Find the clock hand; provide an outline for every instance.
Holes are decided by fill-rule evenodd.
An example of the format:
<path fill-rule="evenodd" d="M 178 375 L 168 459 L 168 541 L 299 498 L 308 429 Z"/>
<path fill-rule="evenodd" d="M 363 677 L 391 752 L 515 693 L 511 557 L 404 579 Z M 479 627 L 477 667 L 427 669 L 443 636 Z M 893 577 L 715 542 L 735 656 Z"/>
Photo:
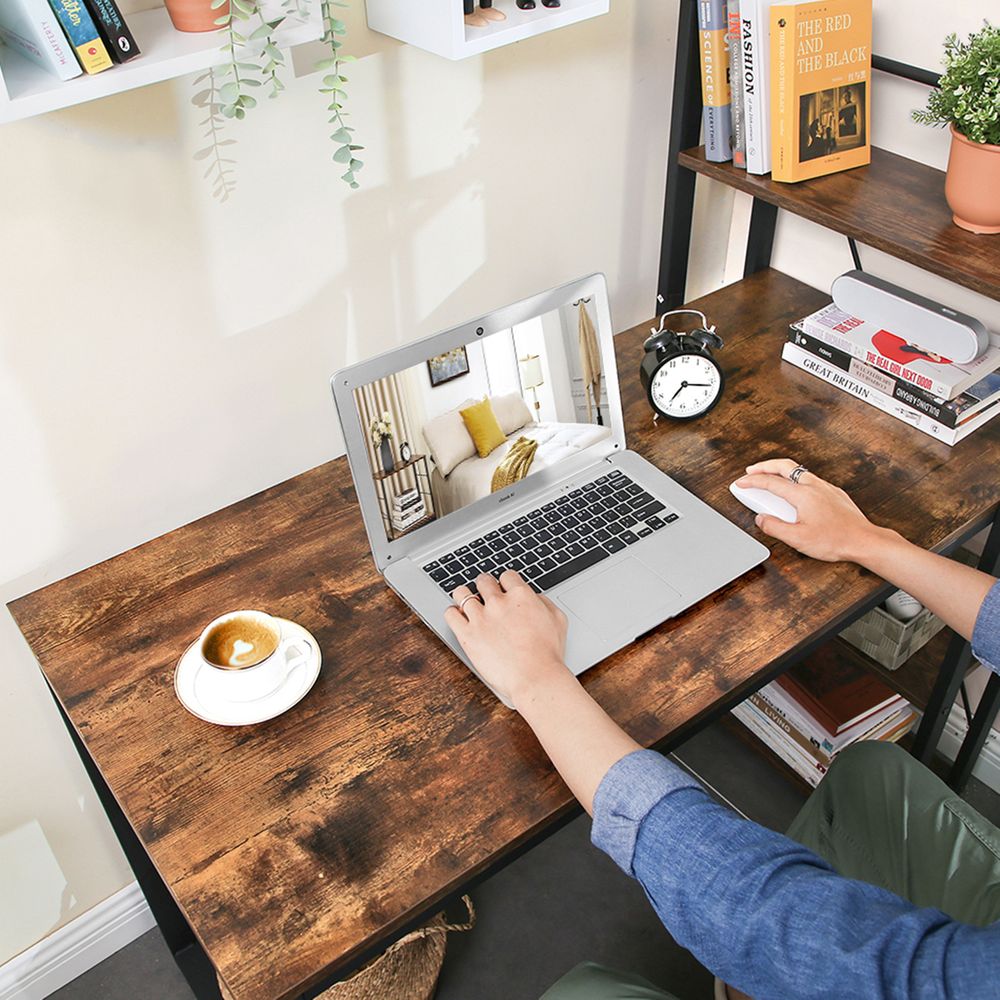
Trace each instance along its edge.
<path fill-rule="evenodd" d="M 688 387 L 709 387 L 712 385 L 708 383 L 686 383 L 685 385 Z"/>
<path fill-rule="evenodd" d="M 684 380 L 676 391 L 671 398 L 669 402 L 673 402 L 683 389 L 687 387 L 689 383 Z"/>

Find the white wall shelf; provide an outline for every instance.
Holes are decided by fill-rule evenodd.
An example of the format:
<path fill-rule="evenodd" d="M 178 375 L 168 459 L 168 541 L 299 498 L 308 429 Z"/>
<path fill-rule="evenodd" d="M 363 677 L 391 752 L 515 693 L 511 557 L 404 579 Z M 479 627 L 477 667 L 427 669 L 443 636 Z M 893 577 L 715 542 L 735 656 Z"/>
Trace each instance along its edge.
<path fill-rule="evenodd" d="M 83 75 L 68 81 L 62 81 L 0 42 L 0 123 L 26 118 L 206 69 L 226 60 L 220 49 L 225 37 L 218 32 L 186 33 L 175 30 L 165 9 L 159 8 L 127 15 L 127 21 L 142 53 L 133 60 L 93 76 Z M 282 48 L 316 40 L 322 34 L 319 2 L 313 2 L 307 21 L 285 24 L 277 31 L 277 40 Z"/>
<path fill-rule="evenodd" d="M 506 14 L 506 20 L 480 28 L 467 27 L 464 21 L 462 0 L 423 0 L 419 3 L 396 0 L 366 0 L 369 28 L 451 60 L 458 60 L 594 17 L 608 13 L 611 0 L 563 0 L 559 8 L 546 8 L 537 0 L 535 9 L 527 11 L 518 8 L 514 0 L 494 0 L 494 7 Z"/>

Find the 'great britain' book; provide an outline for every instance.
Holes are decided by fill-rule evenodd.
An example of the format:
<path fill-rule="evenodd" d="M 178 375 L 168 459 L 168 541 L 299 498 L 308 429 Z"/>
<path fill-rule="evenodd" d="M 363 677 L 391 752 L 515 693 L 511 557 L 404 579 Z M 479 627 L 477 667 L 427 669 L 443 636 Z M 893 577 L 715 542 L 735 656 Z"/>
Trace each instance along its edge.
<path fill-rule="evenodd" d="M 788 341 L 841 369 L 860 381 L 866 383 L 948 427 L 955 428 L 981 410 L 1000 400 L 1000 372 L 990 373 L 951 400 L 945 400 L 899 377 L 891 375 L 861 360 L 806 333 L 793 323 L 788 336 Z"/>
<path fill-rule="evenodd" d="M 68 80 L 80 75 L 82 71 L 55 14 L 46 0 L 0 0 L 0 39 L 10 49 L 19 53 L 62 80 Z"/>
<path fill-rule="evenodd" d="M 870 93 L 872 22 L 872 0 L 790 0 L 770 6 L 771 42 L 772 180 L 793 183 L 870 163 Z"/>
<path fill-rule="evenodd" d="M 703 102 L 703 125 L 706 159 L 713 162 L 724 162 L 732 159 L 732 124 L 727 35 L 728 27 L 726 0 L 698 0 L 698 30 Z"/>

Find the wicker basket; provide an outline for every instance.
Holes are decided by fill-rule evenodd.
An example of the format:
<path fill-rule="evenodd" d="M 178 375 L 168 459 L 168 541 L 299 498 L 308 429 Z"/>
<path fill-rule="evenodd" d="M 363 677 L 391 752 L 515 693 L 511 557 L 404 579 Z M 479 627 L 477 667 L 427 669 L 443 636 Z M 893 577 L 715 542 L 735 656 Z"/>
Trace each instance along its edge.
<path fill-rule="evenodd" d="M 322 993 L 317 1000 L 432 1000 L 445 955 L 447 934 L 451 931 L 468 931 L 475 925 L 475 912 L 469 896 L 463 896 L 468 912 L 468 921 L 462 924 L 447 924 L 443 913 L 436 914 L 429 924 L 406 935 L 393 944 L 383 953 L 348 979 L 338 983 Z"/>
<path fill-rule="evenodd" d="M 840 633 L 841 637 L 889 670 L 897 669 L 944 627 L 944 622 L 925 608 L 909 622 L 901 622 L 877 606 Z"/>
<path fill-rule="evenodd" d="M 474 908 L 469 896 L 462 896 L 468 912 L 468 921 L 463 924 L 447 924 L 443 913 L 439 913 L 432 918 L 429 924 L 406 935 L 391 945 L 380 955 L 347 979 L 335 984 L 317 996 L 316 1000 L 432 1000 L 445 955 L 447 933 L 454 931 L 468 931 L 474 926 L 476 917 Z M 219 977 L 220 991 L 225 1000 L 232 1000 L 231 994 Z"/>

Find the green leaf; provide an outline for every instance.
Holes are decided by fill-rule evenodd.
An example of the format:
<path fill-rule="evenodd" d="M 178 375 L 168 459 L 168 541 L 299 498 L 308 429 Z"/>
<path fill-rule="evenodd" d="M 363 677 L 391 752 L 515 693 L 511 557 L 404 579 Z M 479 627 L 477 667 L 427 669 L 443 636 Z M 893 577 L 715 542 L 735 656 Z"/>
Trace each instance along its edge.
<path fill-rule="evenodd" d="M 231 19 L 231 16 L 227 14 L 218 18 L 214 19 L 213 23 L 218 26 L 225 26 L 229 24 Z M 222 50 L 227 50 L 229 46 L 224 46 Z"/>
<path fill-rule="evenodd" d="M 234 102 L 239 96 L 240 91 L 239 86 L 235 81 L 225 83 L 220 89 L 219 96 L 221 101 L 227 104 Z"/>
<path fill-rule="evenodd" d="M 250 36 L 250 40 L 254 41 L 266 38 L 271 34 L 271 29 L 269 25 L 265 23 L 254 30 Z"/>
<path fill-rule="evenodd" d="M 253 87 L 258 87 L 262 85 L 261 81 L 253 79 L 243 79 L 242 83 L 244 86 Z"/>
<path fill-rule="evenodd" d="M 351 155 L 351 147 L 346 145 L 341 147 L 334 153 L 333 158 L 336 162 L 348 164 L 352 158 Z"/>
<path fill-rule="evenodd" d="M 336 66 L 338 60 L 335 58 L 326 58 L 316 62 L 314 66 L 315 70 L 320 71 L 332 68 Z"/>
<path fill-rule="evenodd" d="M 360 170 L 364 165 L 363 161 L 355 159 L 351 159 L 349 163 L 350 169 L 354 171 Z"/>
<path fill-rule="evenodd" d="M 210 9 L 215 10 L 219 9 L 227 3 L 227 0 L 211 0 Z"/>
<path fill-rule="evenodd" d="M 351 135 L 352 130 L 346 127 L 341 127 L 336 132 L 331 135 L 331 139 L 339 143 L 350 143 Z"/>
<path fill-rule="evenodd" d="M 359 145 L 350 145 L 350 150 L 355 151 L 363 150 L 366 147 Z"/>
<path fill-rule="evenodd" d="M 243 95 L 241 99 L 241 106 L 248 109 L 251 109 L 257 106 L 257 101 L 252 97 L 248 95 Z"/>

